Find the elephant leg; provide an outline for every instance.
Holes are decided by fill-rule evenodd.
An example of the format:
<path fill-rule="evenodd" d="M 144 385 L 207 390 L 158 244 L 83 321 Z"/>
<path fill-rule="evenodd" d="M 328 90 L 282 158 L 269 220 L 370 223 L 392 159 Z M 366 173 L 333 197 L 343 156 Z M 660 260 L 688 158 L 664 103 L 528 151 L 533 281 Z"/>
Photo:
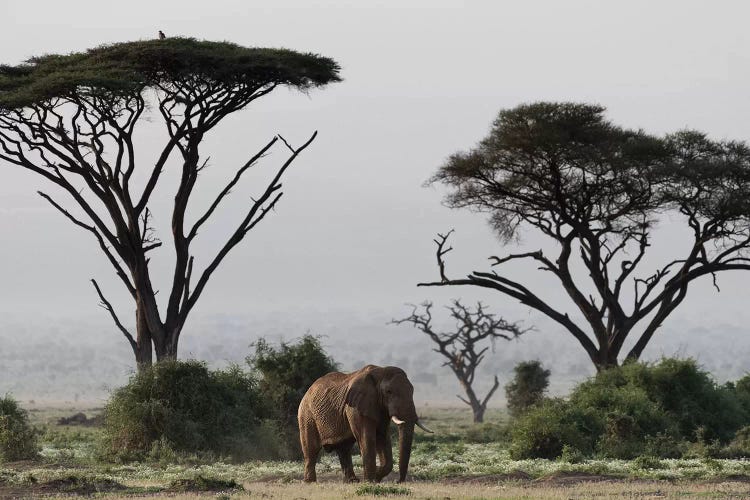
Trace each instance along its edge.
<path fill-rule="evenodd" d="M 391 438 L 390 436 L 389 429 L 387 429 L 383 435 L 377 437 L 377 449 L 380 465 L 377 470 L 377 481 L 379 482 L 391 472 L 393 468 L 393 462 Z"/>
<path fill-rule="evenodd" d="M 354 472 L 352 458 L 352 449 L 353 443 L 344 443 L 336 449 L 344 476 L 344 482 L 347 483 L 359 481 Z"/>
<path fill-rule="evenodd" d="M 304 458 L 304 482 L 316 482 L 316 473 L 315 468 L 318 456 L 322 447 L 320 442 L 320 438 L 314 424 L 310 422 L 300 426 L 300 440 Z"/>
<path fill-rule="evenodd" d="M 374 422 L 363 422 L 356 435 L 357 441 L 359 445 L 363 463 L 363 477 L 366 482 L 377 482 L 376 457 L 377 453 L 376 440 L 376 431 Z M 370 420 L 364 418 L 361 420 Z"/>

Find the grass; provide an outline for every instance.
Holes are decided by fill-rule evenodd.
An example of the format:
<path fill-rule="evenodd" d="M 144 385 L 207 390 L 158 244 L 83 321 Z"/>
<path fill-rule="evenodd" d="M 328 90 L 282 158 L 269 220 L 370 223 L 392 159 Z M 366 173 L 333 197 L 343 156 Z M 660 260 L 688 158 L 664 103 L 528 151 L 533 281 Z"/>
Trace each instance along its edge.
<path fill-rule="evenodd" d="M 355 494 L 359 496 L 393 496 L 410 495 L 412 490 L 402 487 L 377 484 L 366 484 L 359 487 L 355 490 Z"/>
<path fill-rule="evenodd" d="M 113 464 L 96 461 L 93 451 L 100 432 L 98 428 L 56 425 L 57 417 L 75 413 L 67 410 L 61 414 L 48 410 L 33 413 L 34 424 L 42 429 L 42 458 L 38 461 L 0 465 L 0 496 L 93 495 L 115 498 L 127 496 L 167 496 L 180 498 L 219 497 L 328 498 L 580 498 L 620 496 L 625 493 L 632 496 L 724 498 L 750 498 L 750 462 L 741 460 L 688 459 L 585 460 L 511 460 L 507 451 L 507 438 L 502 425 L 506 415 L 498 411 L 488 412 L 487 423 L 480 426 L 472 425 L 468 410 L 427 408 L 421 411 L 424 421 L 436 434 L 416 434 L 409 475 L 411 483 L 394 486 L 395 472 L 381 484 L 342 485 L 338 461 L 335 455 L 323 454 L 317 468 L 320 483 L 311 486 L 301 483 L 302 463 L 286 461 L 252 461 L 240 464 L 218 462 Z M 361 459 L 355 456 L 355 472 L 361 474 Z"/>

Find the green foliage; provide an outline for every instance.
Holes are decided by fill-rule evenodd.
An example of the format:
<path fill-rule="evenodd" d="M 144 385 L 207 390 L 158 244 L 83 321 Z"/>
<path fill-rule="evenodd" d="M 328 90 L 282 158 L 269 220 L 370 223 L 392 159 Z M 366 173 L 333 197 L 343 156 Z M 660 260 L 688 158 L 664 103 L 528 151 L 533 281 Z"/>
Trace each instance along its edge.
<path fill-rule="evenodd" d="M 255 345 L 255 353 L 247 358 L 247 363 L 260 374 L 259 390 L 273 417 L 278 424 L 276 431 L 280 440 L 286 443 L 286 455 L 291 458 L 300 456 L 297 422 L 297 410 L 304 395 L 313 382 L 322 376 L 337 369 L 337 364 L 327 355 L 318 338 L 311 335 L 305 335 L 296 343 L 282 343 L 277 347 L 272 346 L 264 339 L 260 339 Z"/>
<path fill-rule="evenodd" d="M 37 458 L 39 447 L 37 441 L 38 433 L 29 423 L 28 415 L 11 396 L 7 395 L 0 399 L 0 462 Z"/>
<path fill-rule="evenodd" d="M 564 444 L 559 459 L 560 461 L 575 464 L 581 463 L 585 461 L 585 457 L 583 453 L 579 450 L 567 444 Z"/>
<path fill-rule="evenodd" d="M 750 415 L 750 374 L 746 374 L 746 375 L 734 382 L 728 382 L 725 386 L 726 389 L 731 392 L 746 412 Z"/>
<path fill-rule="evenodd" d="M 393 496 L 410 495 L 412 491 L 403 487 L 387 485 L 373 484 L 366 484 L 356 488 L 355 495 L 362 496 L 368 495 L 373 496 Z"/>
<path fill-rule="evenodd" d="M 574 404 L 589 405 L 603 409 L 622 408 L 624 414 L 631 415 L 639 411 L 637 402 L 625 400 L 616 401 L 625 393 L 639 391 L 663 410 L 664 416 L 657 411 L 639 414 L 638 419 L 646 434 L 654 435 L 658 432 L 668 430 L 664 418 L 669 419 L 677 425 L 676 431 L 686 439 L 694 440 L 697 429 L 704 428 L 704 440 L 718 439 L 722 442 L 728 442 L 737 430 L 746 422 L 749 416 L 728 388 L 717 385 L 708 372 L 699 368 L 695 360 L 664 358 L 657 364 L 629 363 L 622 367 L 605 371 L 577 387 L 571 395 L 571 400 Z"/>
<path fill-rule="evenodd" d="M 483 422 L 485 423 L 474 424 L 465 431 L 465 440 L 469 443 L 483 443 L 504 442 L 509 440 L 509 431 L 507 426 L 494 423 Z"/>
<path fill-rule="evenodd" d="M 605 457 L 630 459 L 644 454 L 664 458 L 675 458 L 688 454 L 695 456 L 715 456 L 721 453 L 720 443 L 726 443 L 750 417 L 729 388 L 720 386 L 692 360 L 664 359 L 657 364 L 633 363 L 604 371 L 575 388 L 567 401 L 559 400 L 544 402 L 528 411 L 513 424 L 511 454 L 517 458 L 556 458 L 562 453 L 564 446 L 571 446 L 588 455 L 594 452 Z M 737 440 L 733 453 L 739 453 L 743 443 Z M 696 444 L 688 445 L 689 440 Z"/>
<path fill-rule="evenodd" d="M 593 447 L 593 440 L 590 434 L 591 428 L 597 425 L 596 418 L 598 417 L 588 410 L 580 411 L 565 400 L 558 399 L 547 399 L 532 408 L 511 424 L 511 445 L 509 451 L 512 459 L 540 458 L 553 459 L 560 457 L 566 445 L 576 449 L 587 455 L 591 454 Z"/>
<path fill-rule="evenodd" d="M 629 225 L 644 211 L 653 209 L 656 203 L 651 193 L 649 171 L 653 165 L 668 158 L 668 149 L 664 141 L 639 131 L 622 129 L 607 121 L 602 106 L 565 102 L 538 102 L 500 111 L 488 136 L 472 150 L 453 154 L 432 179 L 454 188 L 445 201 L 452 207 L 470 207 L 490 213 L 493 226 L 501 237 L 509 239 L 515 235 L 522 222 L 544 221 L 561 217 L 566 221 L 573 217 L 584 226 L 607 225 L 614 216 L 619 224 Z"/>
<path fill-rule="evenodd" d="M 113 100 L 128 99 L 150 88 L 167 87 L 177 82 L 200 81 L 209 85 L 254 89 L 275 85 L 284 85 L 304 89 L 339 81 L 339 66 L 335 61 L 315 54 L 305 54 L 285 49 L 248 48 L 227 42 L 200 41 L 192 38 L 173 37 L 163 40 L 146 40 L 105 45 L 80 53 L 35 57 L 18 66 L 0 66 L 0 109 L 17 109 L 41 103 L 55 97 L 72 98 L 94 96 Z"/>
<path fill-rule="evenodd" d="M 733 439 L 725 447 L 720 447 L 717 442 L 711 443 L 707 443 L 699 442 L 689 450 L 692 456 L 701 457 L 716 457 L 732 459 L 747 459 L 750 455 L 750 426 L 744 426 L 737 431 Z"/>
<path fill-rule="evenodd" d="M 260 373 L 260 389 L 270 406 L 277 411 L 281 422 L 286 425 L 296 425 L 297 410 L 303 396 L 315 380 L 328 373 L 337 370 L 337 365 L 325 352 L 318 338 L 311 335 L 305 335 L 297 343 L 291 344 L 282 342 L 278 347 L 271 346 L 265 339 L 260 339 L 255 345 L 255 354 L 247 358 L 247 363 Z"/>
<path fill-rule="evenodd" d="M 632 465 L 634 468 L 643 469 L 660 469 L 664 468 L 664 463 L 658 458 L 651 456 L 644 455 L 638 457 L 633 460 Z"/>
<path fill-rule="evenodd" d="M 176 453 L 210 453 L 229 456 L 237 459 L 256 456 L 254 438 L 262 413 L 256 380 L 236 367 L 225 370 L 209 371 L 204 364 L 196 361 L 170 361 L 159 363 L 134 375 L 127 385 L 115 391 L 105 407 L 105 421 L 102 454 L 108 458 L 122 460 L 143 458 L 149 454 L 154 458 L 172 457 Z"/>
<path fill-rule="evenodd" d="M 550 371 L 543 368 L 541 362 L 537 360 L 519 362 L 514 368 L 514 377 L 505 387 L 508 411 L 512 417 L 517 417 L 530 407 L 540 402 L 544 397 L 547 388 L 549 384 Z"/>

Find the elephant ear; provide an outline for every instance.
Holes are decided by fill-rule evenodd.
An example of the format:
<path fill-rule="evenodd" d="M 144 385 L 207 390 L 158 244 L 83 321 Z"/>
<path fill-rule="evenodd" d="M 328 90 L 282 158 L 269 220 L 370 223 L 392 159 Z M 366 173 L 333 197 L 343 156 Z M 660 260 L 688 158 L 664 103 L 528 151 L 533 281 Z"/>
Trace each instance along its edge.
<path fill-rule="evenodd" d="M 378 419 L 379 415 L 378 404 L 379 398 L 377 390 L 376 381 L 372 374 L 366 372 L 359 375 L 352 380 L 349 385 L 346 396 L 346 404 L 358 410 L 359 413 L 373 419 Z"/>

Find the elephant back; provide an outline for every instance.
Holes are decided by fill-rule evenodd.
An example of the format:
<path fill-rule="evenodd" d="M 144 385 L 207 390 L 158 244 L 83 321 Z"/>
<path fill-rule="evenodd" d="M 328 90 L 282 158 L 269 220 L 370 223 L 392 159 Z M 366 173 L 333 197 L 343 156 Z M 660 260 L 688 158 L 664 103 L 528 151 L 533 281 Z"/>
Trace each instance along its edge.
<path fill-rule="evenodd" d="M 321 440 L 321 444 L 325 446 L 333 445 L 352 438 L 353 436 L 345 414 L 346 396 L 350 375 L 337 372 L 332 372 L 316 380 L 308 390 L 301 401 L 298 413 L 298 417 L 300 428 L 312 426 L 316 428 Z"/>

